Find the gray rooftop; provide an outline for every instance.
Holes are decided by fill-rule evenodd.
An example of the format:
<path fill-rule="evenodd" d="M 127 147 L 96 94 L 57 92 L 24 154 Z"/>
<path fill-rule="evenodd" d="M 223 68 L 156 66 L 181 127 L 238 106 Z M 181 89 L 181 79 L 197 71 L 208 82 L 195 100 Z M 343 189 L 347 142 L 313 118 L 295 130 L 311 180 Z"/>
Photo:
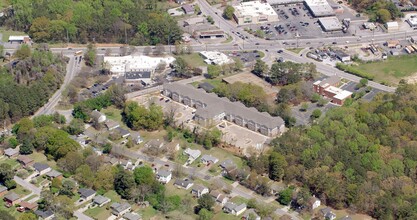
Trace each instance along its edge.
<path fill-rule="evenodd" d="M 188 179 L 180 180 L 182 179 L 177 179 L 174 183 L 174 185 L 177 185 L 182 187 L 185 188 L 191 184 L 192 184 L 194 183 L 190 180 Z"/>
<path fill-rule="evenodd" d="M 336 15 L 333 9 L 330 5 L 326 0 L 322 1 L 312 0 L 305 0 L 305 2 L 307 6 L 315 17 Z"/>
<path fill-rule="evenodd" d="M 111 205 L 111 209 L 112 209 L 119 213 L 127 209 L 131 208 L 131 205 L 127 203 L 121 203 L 123 204 L 118 203 L 114 203 Z"/>
<path fill-rule="evenodd" d="M 93 195 L 97 192 L 91 189 L 84 188 L 80 188 L 78 191 L 79 194 L 84 197 L 88 197 Z"/>
<path fill-rule="evenodd" d="M 12 156 L 16 154 L 18 154 L 19 151 L 16 149 L 10 148 L 8 148 L 4 150 L 4 154 L 8 156 Z"/>
<path fill-rule="evenodd" d="M 128 79 L 142 79 L 151 78 L 151 72 L 149 71 L 132 71 L 130 72 L 126 72 L 125 74 L 125 78 Z"/>
<path fill-rule="evenodd" d="M 224 208 L 230 210 L 234 210 L 235 209 L 237 205 L 235 203 L 231 202 L 227 202 L 224 206 Z"/>
<path fill-rule="evenodd" d="M 7 187 L 0 185 L 0 193 L 6 191 L 7 191 Z"/>
<path fill-rule="evenodd" d="M 187 5 L 183 5 L 182 8 L 187 14 L 191 12 L 191 13 L 194 12 L 194 7 L 191 5 L 185 4 Z"/>
<path fill-rule="evenodd" d="M 183 152 L 188 155 L 190 155 L 188 156 L 194 159 L 198 158 L 201 154 L 201 151 L 200 150 L 196 150 L 189 148 L 188 148 Z"/>
<path fill-rule="evenodd" d="M 139 220 L 141 219 L 141 215 L 140 215 L 136 213 L 127 213 L 123 215 L 123 218 L 127 220 Z"/>
<path fill-rule="evenodd" d="M 91 116 L 95 118 L 98 118 L 104 115 L 105 114 L 103 114 L 100 112 L 96 110 L 95 110 L 91 112 Z"/>
<path fill-rule="evenodd" d="M 207 106 L 202 108 L 197 109 L 195 115 L 206 119 L 210 119 L 220 114 L 225 113 L 231 115 L 240 116 L 246 120 L 254 122 L 272 129 L 284 125 L 283 119 L 279 117 L 273 117 L 267 113 L 262 113 L 258 111 L 254 108 L 248 108 L 240 102 L 232 102 L 228 99 L 224 97 L 222 99 L 213 93 L 207 93 L 201 89 L 197 89 L 190 85 L 185 85 L 178 83 L 171 83 L 167 84 L 164 84 L 164 88 L 172 92 L 175 92 L 185 97 L 203 102 Z"/>
<path fill-rule="evenodd" d="M 101 195 L 98 195 L 94 197 L 93 202 L 98 204 L 100 205 L 105 203 L 109 201 L 110 201 L 110 199 Z"/>
<path fill-rule="evenodd" d="M 36 171 L 40 172 L 45 170 L 49 168 L 50 168 L 49 165 L 42 163 L 34 163 L 33 167 Z"/>
<path fill-rule="evenodd" d="M 8 193 L 7 196 L 6 194 L 4 198 L 10 201 L 15 201 L 19 199 L 20 197 L 19 195 L 13 192 Z"/>
<path fill-rule="evenodd" d="M 236 164 L 230 159 L 223 161 L 220 165 L 221 168 L 226 169 L 230 167 L 236 167 Z"/>
<path fill-rule="evenodd" d="M 114 129 L 119 132 L 122 136 L 129 135 L 130 135 L 130 132 L 127 130 L 120 127 L 118 127 Z"/>
<path fill-rule="evenodd" d="M 200 160 L 209 161 L 215 162 L 217 159 L 217 161 L 219 160 L 215 157 L 211 155 L 204 155 L 200 158 L 202 159 Z"/>
<path fill-rule="evenodd" d="M 246 209 L 246 207 L 247 207 L 245 203 L 243 203 L 239 205 L 234 208 L 235 211 L 238 212 L 244 209 Z"/>
<path fill-rule="evenodd" d="M 336 76 L 331 76 L 323 80 L 318 83 L 319 86 L 322 86 L 327 85 L 325 84 L 332 85 L 336 84 L 341 81 L 340 77 Z"/>
<path fill-rule="evenodd" d="M 204 189 L 208 189 L 208 188 L 202 185 L 194 185 L 192 189 L 192 191 L 199 191 L 200 192 L 204 190 Z"/>
<path fill-rule="evenodd" d="M 342 26 L 340 22 L 337 17 L 327 17 L 323 18 L 319 18 L 319 21 L 321 25 L 322 25 L 326 32 L 327 31 L 333 31 L 342 30 Z"/>
<path fill-rule="evenodd" d="M 205 83 L 200 83 L 198 86 L 198 87 L 203 89 L 207 92 L 210 92 L 214 90 L 212 89 L 216 88 L 211 84 L 207 82 L 203 82 Z"/>
<path fill-rule="evenodd" d="M 161 169 L 157 171 L 157 175 L 164 177 L 169 177 L 167 176 L 171 175 L 171 172 L 167 170 L 163 169 Z"/>
<path fill-rule="evenodd" d="M 40 210 L 36 210 L 35 213 L 36 215 L 44 219 L 54 215 L 54 213 L 50 210 L 44 211 Z"/>
<path fill-rule="evenodd" d="M 54 170 L 52 170 L 47 173 L 45 174 L 49 177 L 50 177 L 54 178 L 62 175 L 62 173 L 59 173 L 61 172 Z"/>

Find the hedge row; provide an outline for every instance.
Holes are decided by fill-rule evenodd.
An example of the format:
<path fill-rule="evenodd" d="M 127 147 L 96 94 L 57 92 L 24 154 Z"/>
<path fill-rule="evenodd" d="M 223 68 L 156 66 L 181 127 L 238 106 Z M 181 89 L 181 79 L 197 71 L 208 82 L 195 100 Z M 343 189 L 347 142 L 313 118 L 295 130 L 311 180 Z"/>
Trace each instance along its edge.
<path fill-rule="evenodd" d="M 340 63 L 337 63 L 336 66 L 338 69 L 346 72 L 360 77 L 365 78 L 369 80 L 373 80 L 374 78 L 375 77 L 363 71 L 356 69 L 353 67 L 352 66 Z"/>

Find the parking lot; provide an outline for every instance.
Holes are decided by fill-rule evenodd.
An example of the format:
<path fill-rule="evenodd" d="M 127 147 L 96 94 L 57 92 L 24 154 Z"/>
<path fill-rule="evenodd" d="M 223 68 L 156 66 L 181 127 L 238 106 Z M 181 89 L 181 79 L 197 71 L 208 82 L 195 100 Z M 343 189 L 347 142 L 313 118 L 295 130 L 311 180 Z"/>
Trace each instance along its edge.
<path fill-rule="evenodd" d="M 261 57 L 258 51 L 254 50 L 255 51 L 235 51 L 228 54 L 230 57 L 234 57 L 235 58 L 240 59 L 245 66 L 250 66 L 252 62 L 254 62 Z"/>
<path fill-rule="evenodd" d="M 333 103 L 330 102 L 323 107 L 319 107 L 315 104 L 311 103 L 309 103 L 309 106 L 306 111 L 300 111 L 301 105 L 301 104 L 298 106 L 294 106 L 291 108 L 292 118 L 293 116 L 296 120 L 296 126 L 302 125 L 306 125 L 310 124 L 311 120 L 311 118 L 310 118 L 312 113 L 315 109 L 319 109 L 322 111 L 322 115 L 323 115 L 329 110 L 332 108 L 337 107 L 338 106 L 333 104 Z"/>

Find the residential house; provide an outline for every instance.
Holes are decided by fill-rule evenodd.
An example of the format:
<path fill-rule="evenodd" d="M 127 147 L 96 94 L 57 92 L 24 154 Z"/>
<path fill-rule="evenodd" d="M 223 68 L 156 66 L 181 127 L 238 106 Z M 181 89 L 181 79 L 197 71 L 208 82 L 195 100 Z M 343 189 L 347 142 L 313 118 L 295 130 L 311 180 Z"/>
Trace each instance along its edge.
<path fill-rule="evenodd" d="M 92 110 L 91 116 L 95 121 L 96 119 L 98 123 L 102 123 L 106 121 L 106 115 L 96 110 L 94 110 L 93 112 Z"/>
<path fill-rule="evenodd" d="M 133 213 L 129 212 L 123 215 L 123 219 L 128 220 L 141 220 L 142 218 L 142 216 L 136 213 Z"/>
<path fill-rule="evenodd" d="M 4 155 L 5 155 L 9 158 L 15 158 L 19 155 L 19 151 L 16 147 L 15 149 L 11 148 L 8 148 L 4 150 Z"/>
<path fill-rule="evenodd" d="M 127 203 L 121 203 L 123 204 L 117 203 L 113 203 L 110 207 L 112 214 L 118 217 L 120 217 L 127 213 L 131 211 L 131 205 Z"/>
<path fill-rule="evenodd" d="M 185 14 L 189 15 L 194 14 L 194 6 L 192 5 L 187 4 L 185 5 L 184 5 L 181 7 Z"/>
<path fill-rule="evenodd" d="M 50 166 L 49 168 L 49 165 L 42 163 L 34 163 L 33 168 L 34 168 L 36 173 L 38 173 L 38 175 L 43 175 L 51 171 L 52 170 Z"/>
<path fill-rule="evenodd" d="M 19 204 L 21 208 L 22 207 L 23 210 L 21 211 L 33 211 L 37 210 L 38 206 L 38 204 L 36 203 L 30 203 L 25 201 L 21 201 Z"/>
<path fill-rule="evenodd" d="M 124 169 L 128 170 L 132 170 L 132 171 L 139 165 L 140 161 L 138 160 L 137 159 L 135 163 L 134 163 L 129 159 L 130 160 L 121 159 L 120 158 L 119 163 Z"/>
<path fill-rule="evenodd" d="M 231 202 L 227 202 L 224 206 L 223 209 L 224 212 L 232 214 L 236 216 L 237 216 L 243 213 L 247 208 L 245 203 L 243 203 L 239 205 L 236 204 Z"/>
<path fill-rule="evenodd" d="M 217 190 L 214 190 L 210 192 L 210 194 L 215 201 L 217 203 L 222 206 L 224 206 L 228 200 L 228 198 Z"/>
<path fill-rule="evenodd" d="M 197 109 L 195 113 L 194 120 L 204 126 L 210 126 L 216 124 L 224 119 L 253 131 L 255 131 L 267 136 L 274 136 L 282 134 L 285 130 L 285 124 L 282 118 L 278 117 L 273 117 L 267 113 L 262 113 L 253 108 L 247 108 L 242 102 L 233 102 L 223 97 L 222 99 L 213 93 L 207 93 L 201 89 L 197 89 L 190 85 L 185 85 L 178 83 L 163 84 L 163 94 L 166 96 L 171 98 L 175 101 Z"/>
<path fill-rule="evenodd" d="M 13 192 L 9 192 L 9 193 L 5 195 L 4 200 L 7 203 L 12 206 L 14 206 L 14 205 L 19 203 L 20 201 L 20 196 L 17 194 Z"/>
<path fill-rule="evenodd" d="M 112 120 L 108 120 L 104 123 L 108 130 L 109 131 L 113 130 L 121 126 L 116 122 Z"/>
<path fill-rule="evenodd" d="M 80 188 L 78 191 L 78 194 L 79 192 L 81 198 L 87 201 L 93 199 L 95 197 L 96 193 L 97 192 L 91 189 L 84 188 Z"/>
<path fill-rule="evenodd" d="M 0 197 L 6 194 L 8 191 L 7 187 L 0 185 Z"/>
<path fill-rule="evenodd" d="M 158 139 L 153 139 L 149 141 L 145 144 L 145 147 L 151 148 L 149 147 L 162 148 L 164 146 L 164 142 Z"/>
<path fill-rule="evenodd" d="M 314 196 L 310 198 L 308 202 L 309 207 L 310 205 L 311 210 L 313 210 L 317 208 L 321 205 L 321 201 L 317 198 Z"/>
<path fill-rule="evenodd" d="M 99 206 L 100 207 L 101 207 L 110 202 L 111 200 L 108 198 L 104 196 L 100 195 L 96 195 L 93 199 L 93 203 Z"/>
<path fill-rule="evenodd" d="M 201 158 L 201 162 L 207 166 L 209 166 L 209 165 L 217 163 L 219 160 L 215 157 L 211 155 L 203 155 Z"/>
<path fill-rule="evenodd" d="M 261 220 L 261 217 L 256 213 L 254 209 L 250 209 L 246 210 L 242 218 L 242 220 Z"/>
<path fill-rule="evenodd" d="M 179 188 L 181 188 L 187 190 L 191 187 L 192 187 L 194 183 L 190 180 L 189 179 L 185 179 L 181 180 L 182 179 L 177 179 L 174 183 L 174 185 L 178 187 Z"/>
<path fill-rule="evenodd" d="M 203 195 L 209 193 L 209 189 L 206 187 L 202 185 L 194 185 L 192 189 L 191 194 L 196 197 L 199 198 Z"/>
<path fill-rule="evenodd" d="M 17 161 L 23 165 L 25 167 L 32 166 L 34 162 L 35 161 L 27 156 L 23 155 L 19 155 L 17 158 Z"/>
<path fill-rule="evenodd" d="M 224 161 L 219 165 L 222 169 L 222 175 L 227 175 L 236 170 L 237 169 L 237 165 L 230 159 L 229 159 L 225 161 Z"/>
<path fill-rule="evenodd" d="M 157 171 L 156 176 L 157 180 L 162 183 L 165 184 L 166 184 L 172 179 L 172 175 L 171 171 L 165 170 L 166 169 L 161 169 Z"/>
<path fill-rule="evenodd" d="M 184 151 L 185 152 L 183 153 L 189 157 L 186 163 L 186 165 L 189 165 L 190 164 L 195 160 L 201 155 L 201 151 L 199 150 L 195 150 L 188 148 Z"/>
<path fill-rule="evenodd" d="M 136 133 L 131 134 L 132 138 L 132 140 L 135 144 L 139 144 L 143 142 L 144 141 L 143 139 L 138 132 L 134 132 Z"/>
<path fill-rule="evenodd" d="M 120 127 L 118 127 L 114 130 L 119 133 L 122 138 L 126 138 L 126 137 L 130 136 L 130 132 L 127 130 Z"/>
<path fill-rule="evenodd" d="M 46 220 L 51 220 L 55 218 L 55 217 L 54 213 L 50 210 L 44 211 L 40 210 L 36 210 L 34 213 L 38 216 L 39 219 Z"/>
<path fill-rule="evenodd" d="M 52 170 L 48 172 L 47 171 L 46 176 L 51 180 L 57 178 L 62 180 L 63 176 L 63 174 L 58 171 L 54 170 Z"/>
<path fill-rule="evenodd" d="M 331 210 L 329 207 L 325 207 L 327 208 L 320 209 L 320 214 L 327 220 L 333 220 L 337 217 L 336 216 Z"/>

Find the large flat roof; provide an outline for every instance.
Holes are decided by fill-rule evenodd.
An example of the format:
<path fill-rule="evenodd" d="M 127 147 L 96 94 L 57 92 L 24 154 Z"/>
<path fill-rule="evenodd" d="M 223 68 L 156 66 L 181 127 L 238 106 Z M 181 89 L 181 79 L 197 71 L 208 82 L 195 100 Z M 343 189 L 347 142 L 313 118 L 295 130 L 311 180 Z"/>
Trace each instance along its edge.
<path fill-rule="evenodd" d="M 280 5 L 289 4 L 302 3 L 305 1 L 303 0 L 267 0 L 267 2 L 271 5 Z"/>
<path fill-rule="evenodd" d="M 340 22 L 337 17 L 326 17 L 324 18 L 319 18 L 319 21 L 322 26 L 325 30 L 326 31 L 333 31 L 342 30 L 342 26 Z"/>
<path fill-rule="evenodd" d="M 335 15 L 335 13 L 333 9 L 327 1 L 328 0 L 305 0 L 305 3 L 310 10 L 312 12 L 313 16 L 317 17 L 330 16 Z"/>
<path fill-rule="evenodd" d="M 242 2 L 238 5 L 234 6 L 235 10 L 235 16 L 238 17 L 250 16 L 255 17 L 265 15 L 271 16 L 272 15 L 277 15 L 275 11 L 271 6 L 270 4 L 266 3 L 262 3 L 258 1 L 251 1 L 249 2 Z"/>
<path fill-rule="evenodd" d="M 161 57 L 153 57 L 141 55 L 139 56 L 134 56 L 131 55 L 127 56 L 118 57 L 112 56 L 104 56 L 104 62 L 107 62 L 110 66 L 110 71 L 114 73 L 122 73 L 132 71 L 137 71 L 154 70 L 159 64 L 163 62 L 168 65 L 173 62 L 175 58 L 171 56 Z"/>
<path fill-rule="evenodd" d="M 248 108 L 240 102 L 233 102 L 226 98 L 225 97 L 221 98 L 213 93 L 207 93 L 201 89 L 197 89 L 190 85 L 185 85 L 178 83 L 172 83 L 168 84 L 164 84 L 164 89 L 170 90 L 172 92 L 176 92 L 181 95 L 187 97 L 191 99 L 200 101 L 206 104 L 208 107 L 197 109 L 196 114 L 197 115 L 204 118 L 212 118 L 219 115 L 223 113 L 242 117 L 246 120 L 250 120 L 254 122 L 272 129 L 284 125 L 283 119 L 279 117 L 274 117 L 265 112 L 260 112 L 254 108 Z"/>

